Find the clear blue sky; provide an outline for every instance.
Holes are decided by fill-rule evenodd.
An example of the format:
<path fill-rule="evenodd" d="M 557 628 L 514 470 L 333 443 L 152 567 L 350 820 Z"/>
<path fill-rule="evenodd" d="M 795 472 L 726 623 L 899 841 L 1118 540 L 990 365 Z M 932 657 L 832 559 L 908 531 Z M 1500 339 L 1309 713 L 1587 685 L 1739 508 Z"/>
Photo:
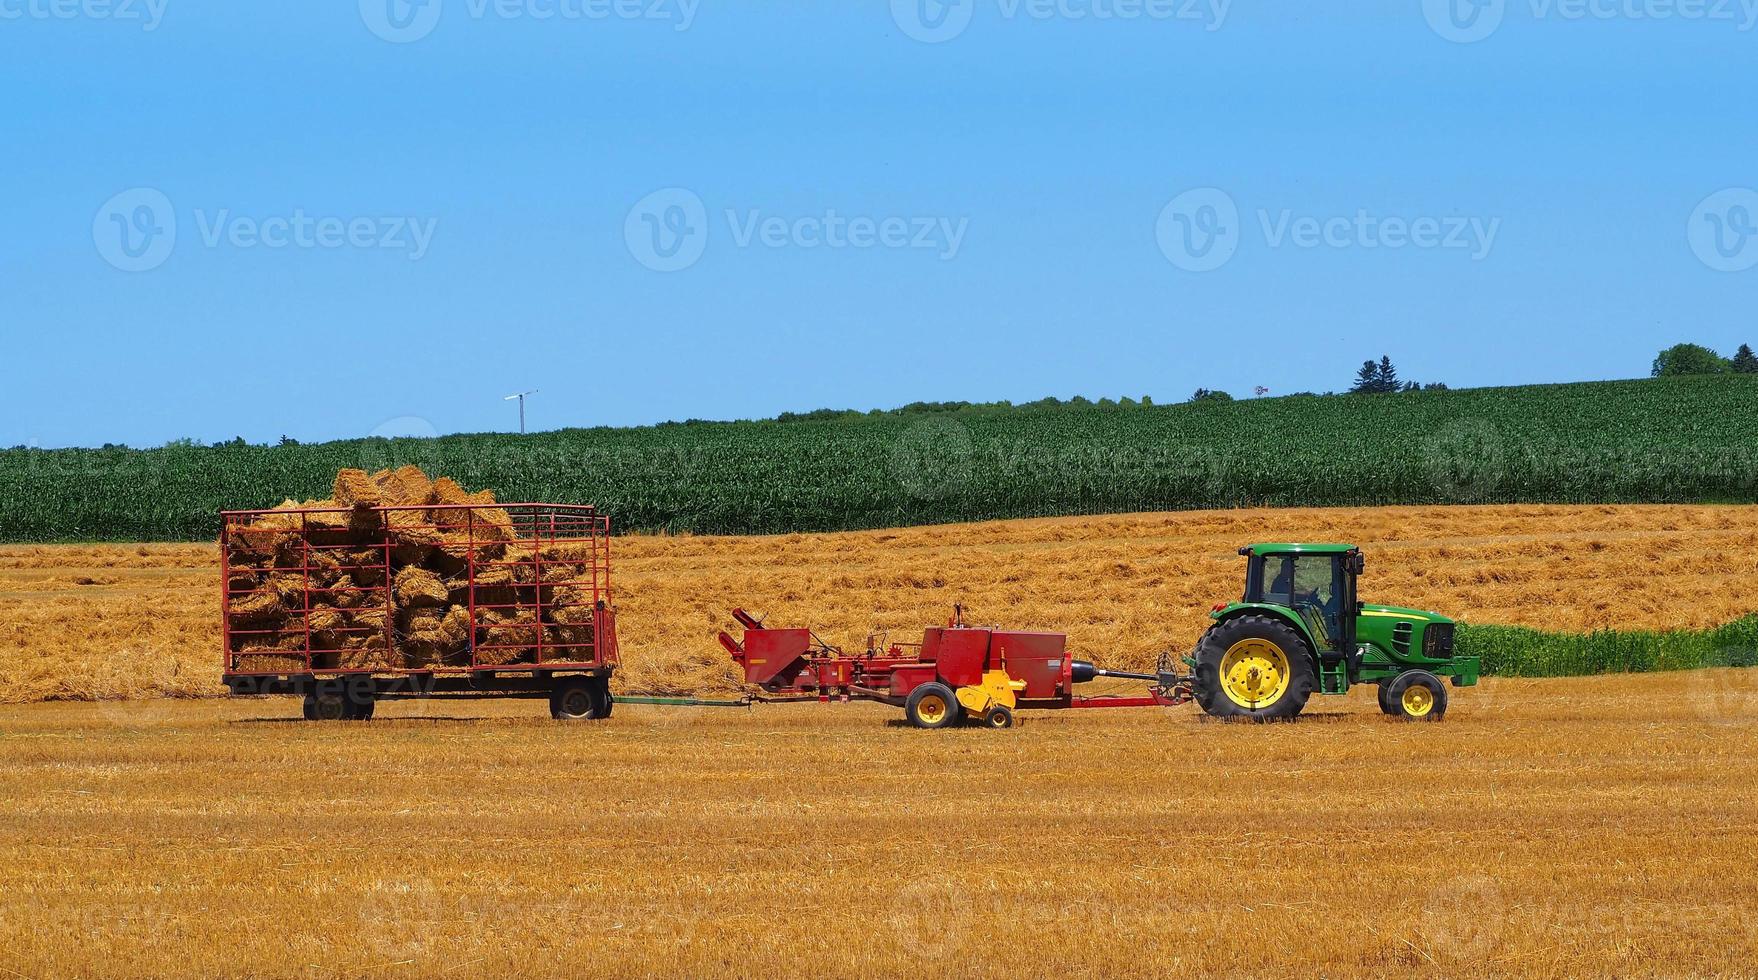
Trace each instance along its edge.
<path fill-rule="evenodd" d="M 1758 344 L 1758 240 L 1742 188 L 1758 187 L 1758 134 L 1751 97 L 1758 38 L 1739 2 L 1680 15 L 1672 0 L 1515 0 L 1470 14 L 1416 1 L 1347 3 L 1334 15 L 1286 3 L 1137 0 L 747 1 L 624 0 L 362 0 L 1 0 L 0 321 L 7 369 L 0 390 L 0 445 L 155 445 L 176 437 L 318 440 L 386 431 L 477 431 L 517 426 L 504 394 L 533 387 L 532 428 L 758 416 L 817 407 L 889 407 L 916 400 L 1142 395 L 1179 401 L 1197 387 L 1283 392 L 1342 388 L 1362 358 L 1391 353 L 1406 377 L 1469 386 L 1640 376 L 1665 343 Z M 1436 239 L 1385 247 L 1385 219 L 1425 229 Z M 1723 220 L 1720 254 L 1692 236 Z M 1217 252 L 1189 234 L 1235 236 Z"/>

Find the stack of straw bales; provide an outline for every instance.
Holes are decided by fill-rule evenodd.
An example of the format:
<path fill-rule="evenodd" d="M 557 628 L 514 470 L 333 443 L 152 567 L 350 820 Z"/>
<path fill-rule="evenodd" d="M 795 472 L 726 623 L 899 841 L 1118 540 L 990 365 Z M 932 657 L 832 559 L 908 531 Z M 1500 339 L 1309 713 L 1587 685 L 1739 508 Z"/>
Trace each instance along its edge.
<path fill-rule="evenodd" d="M 513 519 L 488 490 L 471 493 L 449 478 L 432 479 L 415 466 L 372 473 L 348 468 L 337 473 L 330 500 L 287 501 L 249 523 L 231 527 L 227 542 L 228 620 L 232 630 L 232 668 L 246 673 L 301 670 L 308 635 L 315 669 L 403 669 L 470 665 L 473 640 L 478 664 L 507 665 L 534 662 L 540 633 L 544 645 L 591 643 L 594 623 L 586 544 L 518 542 Z M 545 662 L 584 658 L 590 650 L 546 651 Z M 475 557 L 475 614 L 472 618 L 469 571 Z"/>

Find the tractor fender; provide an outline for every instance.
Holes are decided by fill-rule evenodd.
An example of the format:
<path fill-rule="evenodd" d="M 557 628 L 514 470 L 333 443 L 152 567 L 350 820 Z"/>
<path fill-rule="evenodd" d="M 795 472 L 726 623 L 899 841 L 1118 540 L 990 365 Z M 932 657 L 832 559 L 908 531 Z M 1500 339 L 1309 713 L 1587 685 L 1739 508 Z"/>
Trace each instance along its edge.
<path fill-rule="evenodd" d="M 1262 603 L 1235 603 L 1211 615 L 1214 622 L 1210 629 L 1246 615 L 1256 615 L 1274 619 L 1293 629 L 1306 645 L 1308 657 L 1317 672 L 1319 665 L 1317 653 L 1319 647 L 1307 626 L 1298 616 L 1291 616 L 1284 607 Z"/>

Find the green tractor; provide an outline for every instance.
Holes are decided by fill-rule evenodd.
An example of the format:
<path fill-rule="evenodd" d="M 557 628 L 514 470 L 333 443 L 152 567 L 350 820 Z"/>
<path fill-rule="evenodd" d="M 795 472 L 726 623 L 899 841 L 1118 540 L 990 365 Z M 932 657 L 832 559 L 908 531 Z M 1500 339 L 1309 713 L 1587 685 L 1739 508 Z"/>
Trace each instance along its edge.
<path fill-rule="evenodd" d="M 1343 695 L 1356 684 L 1377 684 L 1382 713 L 1408 719 L 1440 721 L 1448 706 L 1446 678 L 1455 686 L 1475 686 L 1481 666 L 1476 658 L 1454 656 L 1454 622 L 1440 614 L 1359 602 L 1356 584 L 1366 564 L 1361 550 L 1350 544 L 1273 544 L 1250 545 L 1239 552 L 1249 559 L 1243 600 L 1217 605 L 1211 613 L 1213 622 L 1186 663 L 1193 669 L 1193 695 L 1208 715 L 1283 720 L 1298 716 L 1312 694 Z"/>

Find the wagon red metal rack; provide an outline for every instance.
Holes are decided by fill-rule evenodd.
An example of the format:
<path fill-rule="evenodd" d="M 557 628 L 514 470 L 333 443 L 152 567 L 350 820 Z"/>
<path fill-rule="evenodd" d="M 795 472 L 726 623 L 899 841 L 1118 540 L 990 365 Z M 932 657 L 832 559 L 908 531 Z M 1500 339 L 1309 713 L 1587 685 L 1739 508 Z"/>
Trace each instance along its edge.
<path fill-rule="evenodd" d="M 1191 700 L 1190 679 L 1168 672 L 1150 674 L 1106 670 L 1066 655 L 1066 634 L 1012 630 L 964 625 L 960 606 L 948 626 L 928 628 L 919 644 L 886 644 L 870 635 L 865 653 L 851 656 L 823 642 L 808 628 L 770 628 L 740 608 L 732 614 L 744 630 L 742 642 L 721 631 L 719 641 L 743 670 L 746 682 L 770 694 L 791 694 L 822 701 L 873 700 L 903 708 L 907 721 L 920 728 L 946 728 L 967 718 L 990 728 L 1011 728 L 1016 708 L 1088 708 L 1174 706 Z M 1082 696 L 1074 686 L 1100 678 L 1147 681 L 1152 685 L 1141 695 Z"/>
<path fill-rule="evenodd" d="M 282 508 L 221 513 L 223 680 L 232 694 L 302 696 L 307 720 L 368 719 L 377 700 L 431 696 L 548 697 L 554 718 L 603 719 L 611 713 L 610 679 L 619 662 L 611 587 L 610 519 L 589 506 L 540 503 Z"/>

